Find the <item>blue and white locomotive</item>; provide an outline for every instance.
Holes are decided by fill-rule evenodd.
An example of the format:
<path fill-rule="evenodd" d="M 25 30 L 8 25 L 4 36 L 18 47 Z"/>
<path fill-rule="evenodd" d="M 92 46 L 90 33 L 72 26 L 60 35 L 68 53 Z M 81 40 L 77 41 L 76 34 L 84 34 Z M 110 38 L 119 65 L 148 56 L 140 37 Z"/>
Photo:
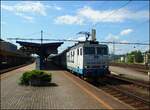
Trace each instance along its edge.
<path fill-rule="evenodd" d="M 72 46 L 67 49 L 60 54 L 52 58 L 55 63 L 64 67 L 71 71 L 73 73 L 75 73 L 79 75 L 80 76 L 93 78 L 98 78 L 105 75 L 109 73 L 109 57 L 108 53 L 109 51 L 108 46 L 103 44 L 98 44 L 100 43 L 94 40 L 95 39 L 93 36 L 93 40 L 89 41 L 88 40 L 79 42 Z"/>
<path fill-rule="evenodd" d="M 66 65 L 67 69 L 68 69 L 76 73 L 77 73 L 82 76 L 89 77 L 98 77 L 107 74 L 109 72 L 109 68 L 108 63 L 109 63 L 108 58 L 108 46 L 106 45 L 99 44 L 98 42 L 86 41 L 85 42 L 81 42 L 73 46 L 67 51 L 66 56 Z"/>

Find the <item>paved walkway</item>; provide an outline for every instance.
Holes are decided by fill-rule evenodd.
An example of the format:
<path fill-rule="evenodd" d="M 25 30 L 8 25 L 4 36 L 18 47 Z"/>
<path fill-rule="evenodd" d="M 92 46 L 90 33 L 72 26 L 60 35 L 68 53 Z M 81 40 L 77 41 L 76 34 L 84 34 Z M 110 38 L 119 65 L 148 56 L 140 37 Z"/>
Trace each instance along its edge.
<path fill-rule="evenodd" d="M 35 68 L 35 64 L 31 64 L 31 65 L 11 71 L 12 72 L 5 73 L 1 75 L 1 109 L 114 109 L 119 108 L 119 109 L 123 108 L 127 109 L 131 109 L 130 106 L 129 106 L 109 95 L 82 80 L 81 80 L 73 75 L 65 71 L 59 70 L 49 70 L 52 74 L 52 80 L 53 86 L 49 87 L 41 87 L 21 86 L 17 84 L 18 80 L 21 75 L 24 71 L 31 70 Z"/>
<path fill-rule="evenodd" d="M 135 70 L 129 68 L 125 68 L 116 66 L 110 66 L 109 68 L 113 75 L 114 74 L 121 74 L 125 77 L 126 77 L 137 80 L 142 81 L 150 81 L 150 76 L 146 75 L 145 73 L 139 72 Z"/>

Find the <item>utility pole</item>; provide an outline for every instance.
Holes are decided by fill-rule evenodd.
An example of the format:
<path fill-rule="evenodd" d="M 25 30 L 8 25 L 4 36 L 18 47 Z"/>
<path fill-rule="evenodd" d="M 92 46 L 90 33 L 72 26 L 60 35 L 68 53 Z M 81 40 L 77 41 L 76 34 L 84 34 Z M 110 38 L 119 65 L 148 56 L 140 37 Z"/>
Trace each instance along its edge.
<path fill-rule="evenodd" d="M 44 65 L 44 61 L 43 50 L 43 45 L 42 47 L 43 39 L 43 30 L 41 30 L 41 42 L 40 55 L 40 70 L 43 69 Z"/>
<path fill-rule="evenodd" d="M 43 42 L 43 30 L 41 30 L 41 45 Z"/>
<path fill-rule="evenodd" d="M 150 53 L 150 34 L 149 36 L 149 55 Z"/>
<path fill-rule="evenodd" d="M 113 59 L 115 62 L 115 42 L 113 40 Z"/>

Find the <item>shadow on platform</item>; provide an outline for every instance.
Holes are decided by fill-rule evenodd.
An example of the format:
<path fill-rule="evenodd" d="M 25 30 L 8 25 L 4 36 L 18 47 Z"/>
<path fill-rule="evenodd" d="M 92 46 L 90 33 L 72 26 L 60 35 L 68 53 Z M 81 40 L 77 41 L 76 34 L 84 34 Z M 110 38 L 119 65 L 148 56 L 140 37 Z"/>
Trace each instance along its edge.
<path fill-rule="evenodd" d="M 47 61 L 45 64 L 45 66 L 44 70 L 56 70 L 54 71 L 60 70 L 58 71 L 63 70 L 65 70 L 63 68 L 55 64 L 51 61 Z"/>
<path fill-rule="evenodd" d="M 57 87 L 59 85 L 57 84 L 52 82 L 52 83 L 43 84 L 37 85 L 33 85 L 31 86 L 38 87 Z"/>

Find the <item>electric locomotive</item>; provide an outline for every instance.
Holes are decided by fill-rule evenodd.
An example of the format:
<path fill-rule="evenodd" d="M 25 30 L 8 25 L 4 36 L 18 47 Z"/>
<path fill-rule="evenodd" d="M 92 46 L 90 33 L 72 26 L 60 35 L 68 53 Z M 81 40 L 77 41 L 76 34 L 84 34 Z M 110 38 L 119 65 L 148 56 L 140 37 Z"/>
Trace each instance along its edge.
<path fill-rule="evenodd" d="M 66 68 L 72 72 L 73 73 L 77 74 L 82 77 L 97 78 L 99 78 L 106 75 L 107 74 L 109 74 L 109 50 L 107 45 L 101 44 L 100 45 L 98 41 L 96 41 L 96 30 L 92 30 L 92 40 L 88 40 L 88 38 L 86 38 L 86 41 L 81 41 L 72 46 L 65 50 L 61 53 L 52 58 L 55 63 L 60 65 L 65 68 Z M 88 36 L 89 38 L 89 35 L 90 34 L 86 33 Z"/>
<path fill-rule="evenodd" d="M 104 75 L 109 73 L 109 68 L 108 51 L 108 47 L 109 46 L 100 44 L 97 42 L 90 41 L 86 41 L 84 42 L 80 42 L 77 44 L 71 47 L 66 54 L 67 69 L 71 70 L 71 71 L 76 73 L 80 76 L 86 77 L 97 78 Z"/>

